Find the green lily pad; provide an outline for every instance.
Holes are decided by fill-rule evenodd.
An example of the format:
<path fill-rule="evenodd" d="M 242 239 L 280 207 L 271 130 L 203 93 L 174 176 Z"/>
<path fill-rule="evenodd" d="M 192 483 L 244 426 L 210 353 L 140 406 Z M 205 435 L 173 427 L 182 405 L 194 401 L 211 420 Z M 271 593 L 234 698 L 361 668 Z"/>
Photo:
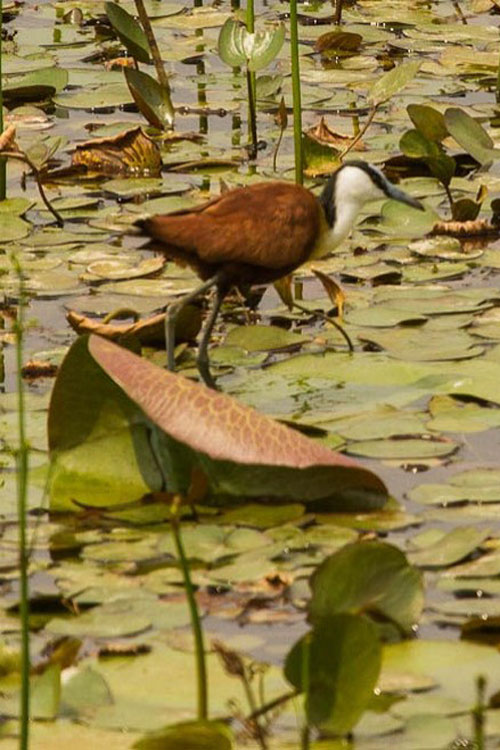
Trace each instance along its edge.
<path fill-rule="evenodd" d="M 236 327 L 230 330 L 225 339 L 225 343 L 230 346 L 238 346 L 250 352 L 268 350 L 279 350 L 302 345 L 309 340 L 302 335 L 276 326 L 253 325 L 255 326 L 242 326 Z"/>
<path fill-rule="evenodd" d="M 227 524 L 233 524 L 264 529 L 280 526 L 283 524 L 293 522 L 301 518 L 305 511 L 304 505 L 298 504 L 277 505 L 245 504 L 245 506 L 225 511 L 221 518 L 221 522 Z"/>
<path fill-rule="evenodd" d="M 188 748 L 192 750 L 207 750 L 212 747 L 218 750 L 229 750 L 233 749 L 232 734 L 228 726 L 222 722 L 212 721 L 190 721 L 166 727 L 148 735 L 134 743 L 133 747 L 137 750 L 184 750 Z"/>
<path fill-rule="evenodd" d="M 459 562 L 470 555 L 489 535 L 488 530 L 481 530 L 474 527 L 463 527 L 454 529 L 446 534 L 436 542 L 409 554 L 409 558 L 413 564 L 423 567 L 446 567 L 455 563 Z"/>
<path fill-rule="evenodd" d="M 111 606 L 107 608 L 103 606 L 69 619 L 57 618 L 50 620 L 45 629 L 49 632 L 61 636 L 82 636 L 98 638 L 121 637 L 142 633 L 152 626 L 149 618 L 139 614 L 130 614 L 125 608 L 126 616 L 120 606 L 115 607 Z"/>
<path fill-rule="evenodd" d="M 54 101 L 58 106 L 69 109 L 100 109 L 110 107 L 117 107 L 132 103 L 133 99 L 126 83 L 117 83 L 115 84 L 105 84 L 98 87 L 80 91 L 68 92 L 54 97 Z"/>
<path fill-rule="evenodd" d="M 3 87 L 3 95 L 5 100 L 11 103 L 15 101 L 44 100 L 43 99 L 61 91 L 66 87 L 68 80 L 68 75 L 67 71 L 59 67 L 45 68 L 25 74 L 22 78 L 18 78 L 10 79 Z"/>
<path fill-rule="evenodd" d="M 391 98 L 410 83 L 414 79 L 418 72 L 421 65 L 420 61 L 411 61 L 397 66 L 382 76 L 371 88 L 368 95 L 369 102 L 373 105 L 381 104 Z"/>
<path fill-rule="evenodd" d="M 350 454 L 372 458 L 405 460 L 426 459 L 443 457 L 454 453 L 459 447 L 457 443 L 451 440 L 434 438 L 430 439 L 400 438 L 402 439 L 370 440 L 349 443 L 346 450 Z"/>
<path fill-rule="evenodd" d="M 22 219 L 14 213 L 6 212 L 0 212 L 0 242 L 14 242 L 22 239 L 29 235 L 32 228 L 32 225 Z"/>

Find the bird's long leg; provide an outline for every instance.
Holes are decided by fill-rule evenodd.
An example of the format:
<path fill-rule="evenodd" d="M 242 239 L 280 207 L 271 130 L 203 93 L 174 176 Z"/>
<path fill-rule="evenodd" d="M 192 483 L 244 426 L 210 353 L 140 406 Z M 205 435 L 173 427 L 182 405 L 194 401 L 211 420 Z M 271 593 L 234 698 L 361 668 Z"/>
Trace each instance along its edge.
<path fill-rule="evenodd" d="M 219 279 L 218 275 L 216 275 L 205 282 L 190 293 L 186 295 L 176 302 L 170 304 L 167 309 L 165 319 L 165 333 L 167 356 L 167 369 L 171 371 L 175 371 L 175 358 L 174 354 L 175 346 L 175 330 L 176 320 L 179 313 L 185 306 L 193 301 L 199 296 L 203 294 L 218 283 Z"/>
<path fill-rule="evenodd" d="M 227 293 L 227 288 L 217 283 L 213 305 L 204 327 L 201 340 L 199 346 L 197 358 L 197 365 L 201 376 L 205 384 L 212 389 L 216 389 L 216 384 L 210 372 L 208 353 L 208 347 L 212 331 L 219 312 L 223 300 Z"/>

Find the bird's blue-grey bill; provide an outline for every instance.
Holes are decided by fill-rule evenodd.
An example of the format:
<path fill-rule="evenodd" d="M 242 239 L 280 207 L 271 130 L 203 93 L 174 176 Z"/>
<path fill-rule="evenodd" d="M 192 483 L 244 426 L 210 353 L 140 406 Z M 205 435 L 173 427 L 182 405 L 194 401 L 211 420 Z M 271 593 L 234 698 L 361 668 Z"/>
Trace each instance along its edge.
<path fill-rule="evenodd" d="M 406 204 L 420 210 L 426 210 L 422 203 L 418 200 L 407 194 L 407 193 L 391 184 L 388 190 L 388 195 L 390 198 Z"/>

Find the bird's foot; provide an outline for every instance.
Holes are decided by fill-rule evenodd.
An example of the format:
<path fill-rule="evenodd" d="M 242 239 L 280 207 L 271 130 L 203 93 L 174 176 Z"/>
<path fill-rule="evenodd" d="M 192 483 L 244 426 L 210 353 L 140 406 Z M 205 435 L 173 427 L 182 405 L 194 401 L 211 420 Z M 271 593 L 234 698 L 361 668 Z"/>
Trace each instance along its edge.
<path fill-rule="evenodd" d="M 205 385 L 210 388 L 214 390 L 219 390 L 213 377 L 210 371 L 209 366 L 207 361 L 202 359 L 197 359 L 197 366 L 201 377 Z"/>

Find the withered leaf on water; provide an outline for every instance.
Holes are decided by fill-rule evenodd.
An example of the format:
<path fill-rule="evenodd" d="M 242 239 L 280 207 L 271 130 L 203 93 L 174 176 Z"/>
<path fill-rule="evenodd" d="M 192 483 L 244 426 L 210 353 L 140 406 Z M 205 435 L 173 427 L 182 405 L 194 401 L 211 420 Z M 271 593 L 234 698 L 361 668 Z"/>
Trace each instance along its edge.
<path fill-rule="evenodd" d="M 95 333 L 109 340 L 117 341 L 124 337 L 135 336 L 143 346 L 163 346 L 165 339 L 165 313 L 160 313 L 149 318 L 130 323 L 115 324 L 107 323 L 97 319 L 87 317 L 74 311 L 68 311 L 67 320 L 73 329 L 80 335 L 88 333 Z M 201 326 L 201 309 L 190 304 L 181 311 L 176 322 L 176 342 L 191 341 L 196 338 Z"/>
<path fill-rule="evenodd" d="M 434 224 L 431 234 L 437 235 L 470 236 L 499 235 L 499 228 L 488 221 L 484 219 L 475 219 L 477 220 L 459 221 L 439 221 Z"/>
<path fill-rule="evenodd" d="M 306 136 L 322 146 L 327 146 L 339 150 L 350 144 L 354 137 L 333 131 L 329 126 L 324 117 L 321 117 L 318 123 L 304 132 Z M 358 141 L 354 147 L 357 150 L 364 150 L 365 148 L 363 141 Z"/>
<path fill-rule="evenodd" d="M 118 174 L 132 176 L 159 176 L 162 165 L 159 147 L 144 133 L 141 127 L 135 127 L 113 136 L 93 139 L 77 145 L 72 157 L 72 167 L 86 167 L 87 171 L 97 175 L 113 176 Z"/>
<path fill-rule="evenodd" d="M 333 31 L 321 35 L 316 41 L 314 47 L 315 51 L 323 54 L 340 55 L 348 53 L 352 54 L 360 48 L 363 40 L 361 34 L 339 31 Z"/>

